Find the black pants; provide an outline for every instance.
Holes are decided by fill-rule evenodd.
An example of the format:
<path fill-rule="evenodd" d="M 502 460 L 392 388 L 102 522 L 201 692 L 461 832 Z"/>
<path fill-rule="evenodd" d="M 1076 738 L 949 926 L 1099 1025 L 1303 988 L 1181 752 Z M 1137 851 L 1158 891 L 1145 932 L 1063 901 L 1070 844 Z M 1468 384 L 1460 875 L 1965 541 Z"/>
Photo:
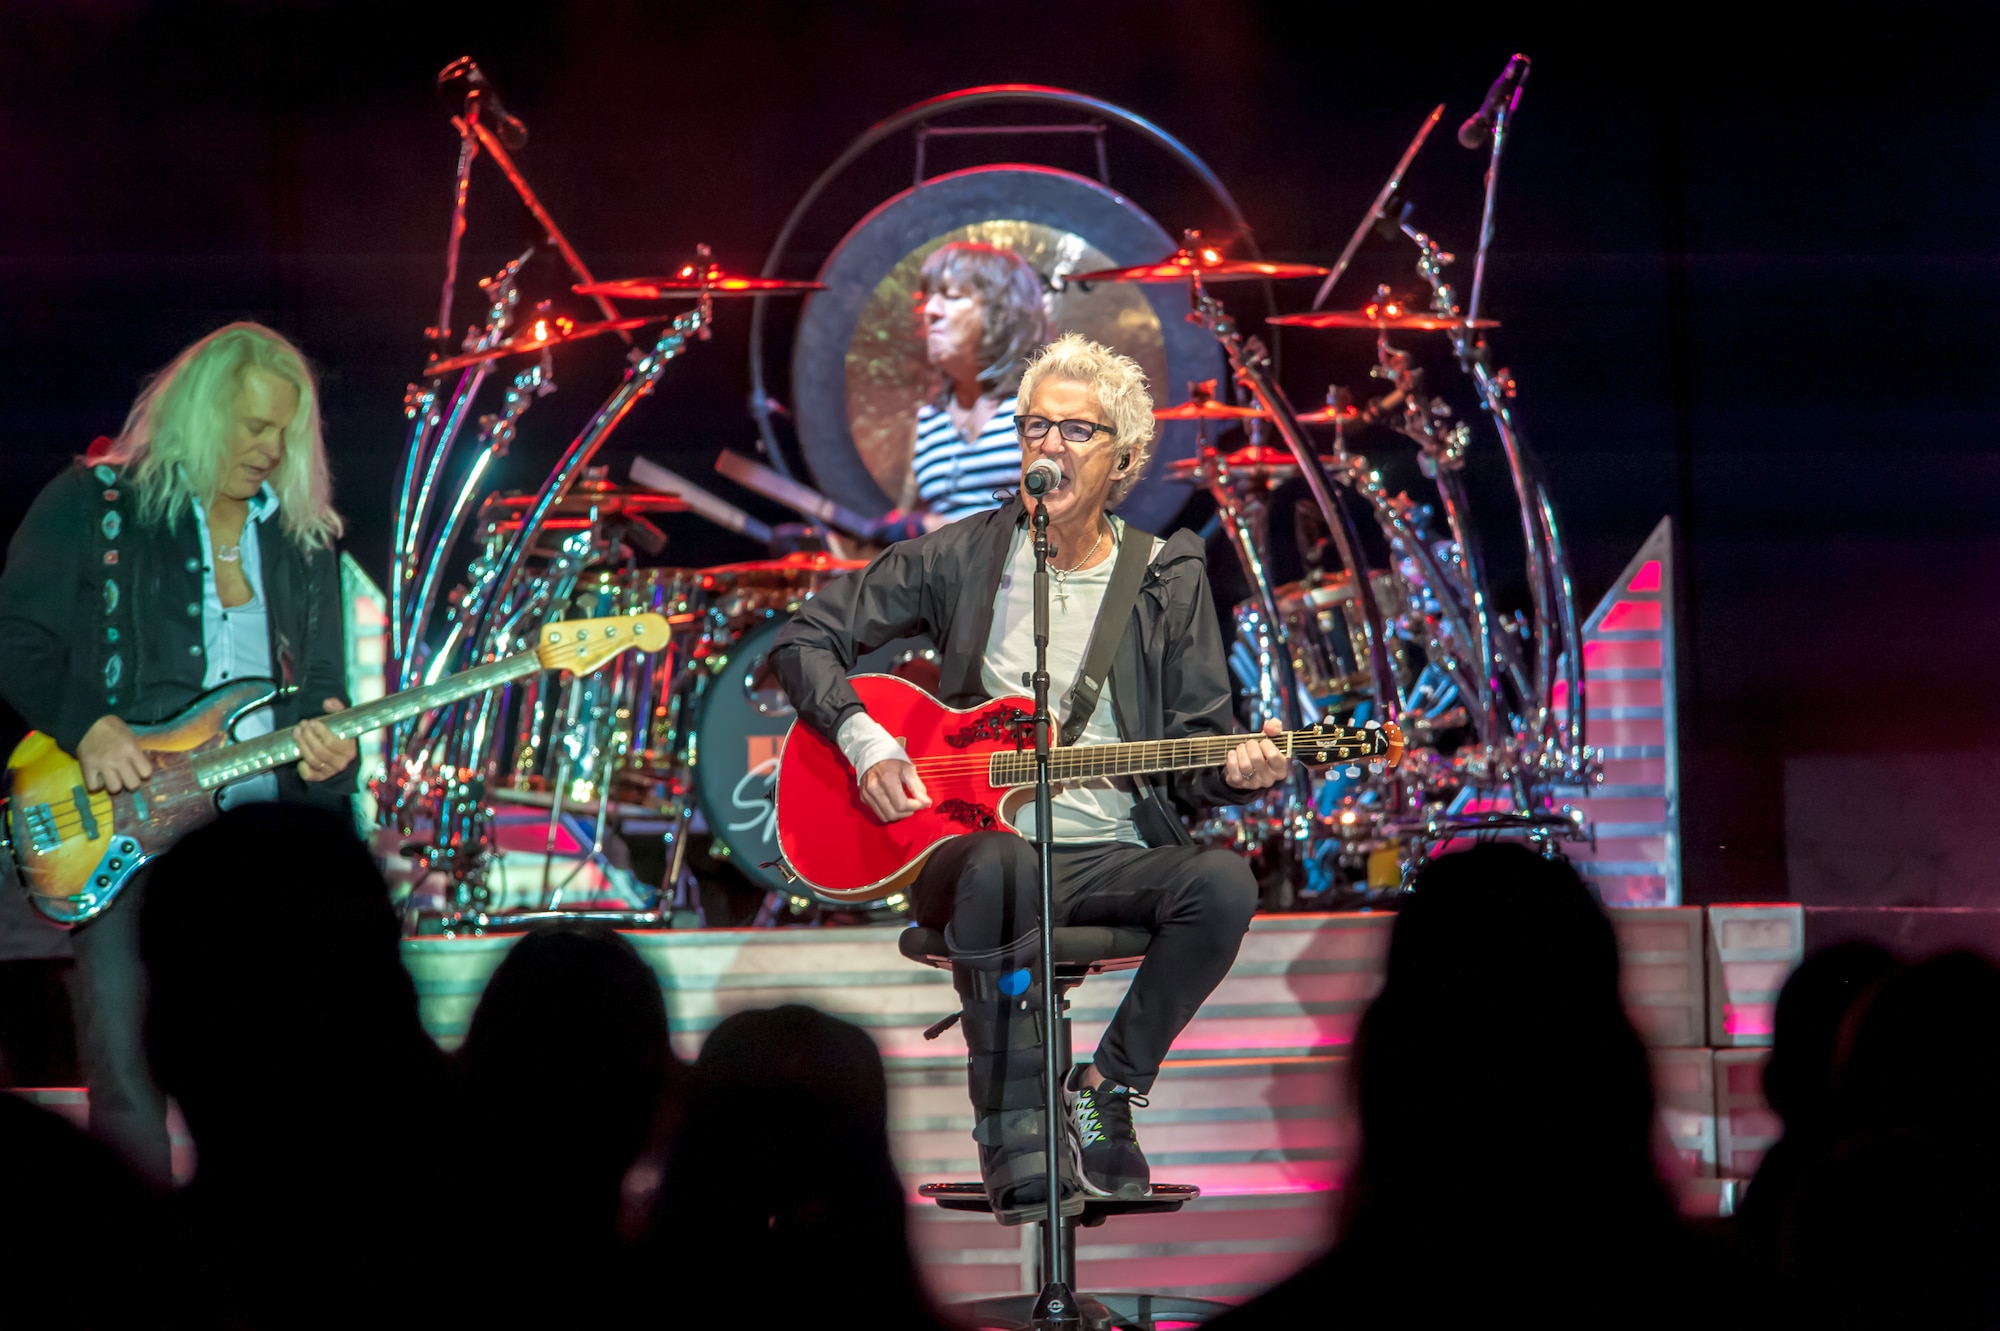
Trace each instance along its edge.
<path fill-rule="evenodd" d="M 1149 930 L 1154 938 L 1100 1044 L 1094 1061 L 1104 1077 L 1140 1092 L 1149 1090 L 1172 1043 L 1233 964 L 1257 902 L 1255 878 L 1241 858 L 1228 852 L 1194 847 L 1151 848 L 1118 842 L 1055 848 L 1052 891 L 1056 926 L 1116 926 Z M 1014 834 L 994 832 L 960 836 L 931 855 L 913 888 L 914 914 L 926 927 L 944 928 L 954 961 L 984 972 L 1003 972 L 1030 965 L 1038 954 L 1039 887 L 1034 844 Z"/>
<path fill-rule="evenodd" d="M 76 929 L 71 938 L 76 964 L 72 994 L 76 1015 L 79 1058 L 89 1092 L 89 1121 L 92 1134 L 115 1149 L 140 1176 L 162 1187 L 171 1182 L 171 1154 L 164 1095 L 153 1080 L 146 1057 L 143 1030 L 146 984 L 139 948 L 139 920 L 146 873 L 143 869 L 100 916 Z"/>

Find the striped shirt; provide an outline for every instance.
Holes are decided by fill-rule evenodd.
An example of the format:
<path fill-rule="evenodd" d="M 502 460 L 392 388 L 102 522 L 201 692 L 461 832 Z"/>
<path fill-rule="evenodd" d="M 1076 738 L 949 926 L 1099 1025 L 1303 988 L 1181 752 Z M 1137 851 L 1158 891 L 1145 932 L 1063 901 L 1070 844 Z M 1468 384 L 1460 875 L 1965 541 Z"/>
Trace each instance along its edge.
<path fill-rule="evenodd" d="M 1016 395 L 1002 401 L 977 437 L 969 442 L 955 427 L 948 412 L 927 401 L 918 407 L 912 465 L 920 498 L 931 513 L 953 520 L 1001 506 L 993 491 L 1018 487 L 1023 457 L 1013 419 L 1019 407 Z"/>

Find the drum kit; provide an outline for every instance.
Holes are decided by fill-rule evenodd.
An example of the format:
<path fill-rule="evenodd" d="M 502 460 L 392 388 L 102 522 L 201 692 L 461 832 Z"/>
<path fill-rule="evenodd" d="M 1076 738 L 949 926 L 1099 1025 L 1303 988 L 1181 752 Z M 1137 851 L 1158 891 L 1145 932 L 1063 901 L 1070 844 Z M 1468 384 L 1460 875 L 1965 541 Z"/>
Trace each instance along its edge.
<path fill-rule="evenodd" d="M 601 281 L 588 271 L 511 160 L 509 118 L 474 65 L 460 60 L 445 73 L 465 89 L 453 217 L 432 358 L 404 401 L 410 427 L 399 475 L 388 609 L 388 688 L 406 688 L 508 653 L 548 619 L 659 612 L 673 632 L 664 652 L 627 656 L 591 676 L 540 676 L 398 726 L 375 795 L 385 836 L 413 861 L 409 921 L 455 932 L 504 927 L 556 913 L 596 912 L 639 924 L 760 923 L 837 918 L 789 875 L 777 852 L 771 784 L 792 712 L 767 659 L 781 625 L 828 582 L 861 566 L 830 533 L 862 534 L 865 521 L 788 476 L 729 452 L 716 470 L 818 524 L 778 532 L 699 485 L 641 458 L 621 485 L 592 459 L 674 360 L 709 336 L 718 301 L 811 293 L 819 283 L 728 273 L 705 250 L 667 275 Z M 1493 367 L 1477 305 L 1508 104 L 1492 116 L 1487 215 L 1471 297 L 1463 305 L 1443 274 L 1453 257 L 1412 226 L 1400 179 L 1443 109 L 1430 115 L 1335 268 L 1230 257 L 1196 232 L 1160 262 L 1070 275 L 1069 283 L 1178 283 L 1188 288 L 1189 320 L 1213 336 L 1229 373 L 1154 414 L 1198 426 L 1196 455 L 1167 465 L 1172 479 L 1208 494 L 1252 593 L 1234 608 L 1230 658 L 1246 724 L 1396 721 L 1413 746 L 1397 768 L 1301 773 L 1254 804 L 1212 815 L 1195 835 L 1255 857 L 1271 904 L 1351 904 L 1395 888 L 1426 855 L 1458 839 L 1507 833 L 1551 845 L 1589 832 L 1564 802 L 1596 779 L 1597 759 L 1584 739 L 1580 634 L 1557 514 L 1519 434 L 1509 372 Z M 1321 276 L 1321 302 L 1369 230 L 1412 244 L 1427 297 L 1415 304 L 1384 288 L 1360 308 L 1272 316 L 1278 327 L 1372 332 L 1381 395 L 1367 402 L 1336 386 L 1318 410 L 1298 412 L 1278 386 L 1264 345 L 1241 332 L 1212 288 Z M 451 312 L 471 168 L 481 153 L 494 159 L 602 317 L 584 322 L 520 306 L 522 255 L 480 283 L 485 319 L 451 346 Z M 1442 333 L 1503 449 L 1519 506 L 1532 613 L 1498 612 L 1462 474 L 1475 432 L 1425 381 L 1403 338 Z M 527 409 L 554 389 L 554 354 L 577 342 L 614 336 L 631 344 L 623 377 L 532 493 L 483 494 L 492 463 L 505 454 Z M 688 511 L 773 546 L 773 558 L 699 568 L 658 566 L 667 540 L 654 518 Z M 1271 572 L 1270 506 L 1279 487 L 1303 481 L 1317 532 L 1301 579 L 1280 584 Z M 1369 427 L 1413 443 L 1434 502 L 1393 494 L 1348 437 Z M 930 642 L 892 643 L 859 664 L 935 688 L 938 664 Z M 474 418 L 473 400 L 501 366 L 515 367 L 495 412 Z M 1363 525 L 1373 523 L 1390 558 L 1371 568 Z M 469 543 L 472 557 L 447 593 L 447 562 Z M 653 301 L 670 312 L 630 317 L 619 306 Z M 504 865 L 540 859 L 525 888 Z M 870 908 L 877 918 L 908 909 L 895 895 Z M 1226 451 L 1209 437 L 1231 429 L 1248 441 Z M 736 893 L 703 891 L 720 874 Z"/>

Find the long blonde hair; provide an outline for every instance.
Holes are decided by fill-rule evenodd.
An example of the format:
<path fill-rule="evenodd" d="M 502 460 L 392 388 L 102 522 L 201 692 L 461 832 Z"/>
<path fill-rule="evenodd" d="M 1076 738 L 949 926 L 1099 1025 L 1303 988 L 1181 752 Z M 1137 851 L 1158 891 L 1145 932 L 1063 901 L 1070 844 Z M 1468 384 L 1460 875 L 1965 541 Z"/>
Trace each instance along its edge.
<path fill-rule="evenodd" d="M 278 496 L 283 529 L 306 548 L 324 548 L 343 532 L 344 522 L 332 506 L 332 483 L 326 459 L 315 379 L 301 352 L 284 336 L 261 324 L 243 321 L 226 325 L 184 349 L 146 385 L 132 406 L 121 432 L 101 461 L 128 470 L 138 493 L 140 519 L 173 527 L 192 502 L 211 504 L 219 488 L 234 399 L 246 368 L 259 368 L 292 385 L 299 395 L 296 415 L 284 431 L 284 455 L 269 482 Z"/>

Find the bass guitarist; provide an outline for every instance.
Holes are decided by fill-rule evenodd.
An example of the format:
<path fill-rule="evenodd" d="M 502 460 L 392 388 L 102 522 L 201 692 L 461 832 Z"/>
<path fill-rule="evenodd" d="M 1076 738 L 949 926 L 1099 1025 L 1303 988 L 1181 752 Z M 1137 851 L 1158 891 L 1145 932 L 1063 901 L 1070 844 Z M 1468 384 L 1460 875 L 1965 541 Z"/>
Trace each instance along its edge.
<path fill-rule="evenodd" d="M 346 809 L 354 787 L 357 747 L 310 718 L 346 707 L 343 619 L 334 543 L 343 523 L 333 508 L 315 381 L 301 353 L 281 335 L 253 322 L 223 327 L 182 351 L 138 396 L 117 439 L 101 442 L 41 491 L 12 539 L 0 588 L 0 694 L 32 726 L 77 758 L 89 791 L 141 790 L 154 769 L 126 722 L 164 719 L 210 688 L 247 679 L 268 678 L 287 688 L 274 704 L 245 715 L 235 733 L 250 737 L 298 721 L 299 764 L 223 788 L 223 804 L 282 798 Z M 163 1185 L 171 1176 L 164 1101 L 148 1072 L 142 1040 L 143 979 L 137 942 L 142 879 L 76 932 L 78 1051 L 90 1092 L 90 1126 L 147 1178 Z"/>
<path fill-rule="evenodd" d="M 1027 466 L 1045 457 L 1061 467 L 1062 483 L 1037 502 L 1021 498 L 893 547 L 808 601 L 780 634 L 772 660 L 800 719 L 837 743 L 858 776 L 861 799 L 886 823 L 929 806 L 929 794 L 901 744 L 867 713 L 847 677 L 860 655 L 896 638 L 923 632 L 942 645 L 941 700 L 956 708 L 1019 692 L 1034 664 L 1031 502 L 1046 503 L 1050 527 L 1052 708 L 1064 743 L 1187 738 L 1234 731 L 1230 684 L 1201 541 L 1185 529 L 1162 542 L 1106 514 L 1144 473 L 1156 429 L 1143 373 L 1135 361 L 1073 333 L 1035 352 L 1021 381 L 1016 426 Z M 1288 763 L 1268 737 L 1246 737 L 1218 770 L 1062 783 L 1052 798 L 1055 925 L 1143 927 L 1154 938 L 1094 1057 L 1067 1078 L 1064 1186 L 1103 1196 L 1142 1197 L 1151 1179 L 1131 1121 L 1172 1043 L 1233 963 L 1257 901 L 1254 876 L 1237 855 L 1193 846 L 1181 819 L 1201 806 L 1245 802 L 1285 777 Z M 1015 1224 L 1045 1205 L 1042 997 L 1031 967 L 1039 948 L 1039 888 L 1032 805 L 1017 817 L 1022 836 L 993 831 L 955 837 L 931 855 L 911 889 L 916 920 L 945 930 L 962 1007 L 982 1176 L 996 1214 Z M 1079 672 L 1099 634 L 1116 643 L 1096 688 Z"/>

